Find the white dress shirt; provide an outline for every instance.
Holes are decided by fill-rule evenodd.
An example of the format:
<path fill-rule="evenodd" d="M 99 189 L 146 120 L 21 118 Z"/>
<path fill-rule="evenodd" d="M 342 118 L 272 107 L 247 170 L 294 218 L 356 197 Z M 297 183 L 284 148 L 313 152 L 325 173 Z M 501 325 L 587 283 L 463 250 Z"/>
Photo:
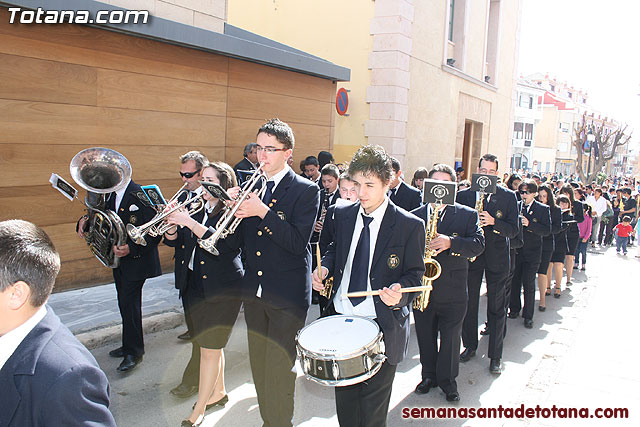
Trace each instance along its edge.
<path fill-rule="evenodd" d="M 115 208 L 115 212 L 118 212 L 120 207 L 121 202 L 128 186 L 132 180 L 128 179 L 127 184 L 117 191 L 116 190 Z"/>
<path fill-rule="evenodd" d="M 373 297 L 369 296 L 360 304 L 353 306 L 350 299 L 343 297 L 348 293 L 353 259 L 363 226 L 362 214 L 365 214 L 362 205 L 359 209 L 351 242 L 350 247 L 341 282 L 333 301 L 336 312 L 348 315 L 358 315 L 373 318 L 377 317 Z M 371 291 L 370 272 L 378 235 L 383 218 L 389 202 L 387 197 L 377 209 L 367 216 L 374 217 L 369 225 L 370 235 L 370 244 L 369 263 L 367 277 L 367 291 Z"/>
<path fill-rule="evenodd" d="M 34 315 L 21 325 L 0 337 L 0 369 L 2 369 L 7 360 L 11 357 L 17 348 L 36 325 L 45 317 L 47 310 L 45 305 L 42 305 Z"/>
<path fill-rule="evenodd" d="M 209 201 L 207 201 L 204 208 L 204 212 L 202 220 L 200 224 L 206 227 L 205 225 L 208 219 L 208 215 L 212 212 L 215 207 L 217 203 L 210 205 Z M 188 267 L 193 272 L 195 254 L 198 244 L 197 242 L 192 252 Z"/>
<path fill-rule="evenodd" d="M 593 211 L 596 213 L 597 217 L 601 217 L 602 215 L 607 209 L 606 199 L 605 198 L 601 196 L 596 200 L 595 196 L 592 195 L 587 198 L 586 203 L 591 206 Z"/>

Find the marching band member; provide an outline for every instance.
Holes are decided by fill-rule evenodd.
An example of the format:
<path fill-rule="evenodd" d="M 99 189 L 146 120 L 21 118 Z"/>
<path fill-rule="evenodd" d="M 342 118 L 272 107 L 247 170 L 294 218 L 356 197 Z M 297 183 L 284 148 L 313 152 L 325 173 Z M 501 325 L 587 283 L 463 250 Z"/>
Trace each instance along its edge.
<path fill-rule="evenodd" d="M 224 205 L 206 192 L 203 197 L 206 203 L 199 220 L 194 219 L 184 210 L 174 212 L 168 218 L 168 224 L 183 226 L 170 228 L 165 234 L 165 243 L 170 246 L 183 248 L 184 258 L 180 261 L 180 268 L 176 272 L 176 276 L 180 277 L 180 289 L 187 313 L 192 323 L 193 339 L 200 350 L 199 385 L 198 399 L 189 418 L 181 423 L 184 426 L 198 425 L 204 415 L 205 410 L 217 406 L 224 406 L 228 400 L 225 389 L 224 378 L 224 358 L 223 349 L 226 345 L 240 308 L 240 300 L 239 283 L 244 273 L 238 249 L 229 247 L 224 240 L 218 242 L 219 255 L 214 256 L 198 245 L 197 238 L 206 238 L 214 231 L 208 227 L 215 227 L 224 209 Z M 202 170 L 202 180 L 219 184 L 224 190 L 236 185 L 236 180 L 234 172 L 229 165 L 221 162 L 205 164 Z"/>
<path fill-rule="evenodd" d="M 414 209 L 418 208 L 421 204 L 422 199 L 421 198 L 420 190 L 406 184 L 401 177 L 402 173 L 400 162 L 391 156 L 393 171 L 392 180 L 390 184 L 389 198 L 395 205 L 404 209 L 409 212 Z"/>
<path fill-rule="evenodd" d="M 337 292 L 333 294 L 329 310 L 341 314 L 365 316 L 376 320 L 383 332 L 387 359 L 377 373 L 367 381 L 352 385 L 335 388 L 336 404 L 339 423 L 343 426 L 385 426 L 393 381 L 397 366 L 406 354 L 409 337 L 409 307 L 413 298 L 412 294 L 398 292 L 401 287 L 419 286 L 425 270 L 423 259 L 425 240 L 425 229 L 422 221 L 390 202 L 386 196 L 393 173 L 390 158 L 381 147 L 364 146 L 357 151 L 349 166 L 348 172 L 358 191 L 359 203 L 336 207 L 334 216 L 335 232 L 335 241 L 331 243 L 322 261 L 321 273 L 316 269 L 313 275 L 314 290 L 320 290 L 324 287 L 322 280 L 328 276 L 333 276 Z M 343 298 L 348 291 L 364 291 L 373 289 L 382 290 L 380 296 L 352 298 Z"/>
<path fill-rule="evenodd" d="M 470 264 L 467 284 L 469 298 L 462 333 L 463 342 L 465 349 L 460 356 L 460 361 L 465 362 L 475 356 L 478 345 L 478 313 L 479 297 L 483 274 L 486 276 L 488 305 L 488 326 L 490 331 L 504 331 L 506 316 L 505 290 L 509 269 L 509 239 L 516 237 L 518 232 L 518 217 L 517 200 L 514 192 L 498 185 L 495 194 L 485 195 L 484 210 L 479 213 L 480 224 L 483 228 L 485 236 L 485 251 Z M 490 333 L 489 346 L 490 371 L 498 375 L 502 370 L 501 362 L 504 334 Z M 479 161 L 477 172 L 483 174 L 497 175 L 498 167 L 498 158 L 491 154 L 485 154 Z M 469 189 L 458 192 L 457 202 L 472 208 L 476 205 L 477 194 Z"/>
<path fill-rule="evenodd" d="M 526 179 L 520 184 L 519 192 L 523 200 L 522 217 L 524 243 L 522 248 L 517 250 L 516 259 L 516 269 L 512 280 L 509 310 L 509 318 L 517 318 L 522 307 L 520 293 L 524 287 L 524 309 L 522 313 L 525 328 L 533 328 L 533 317 L 535 301 L 535 280 L 541 259 L 542 249 L 542 238 L 551 233 L 551 223 L 549 207 L 535 200 L 538 188 L 534 180 Z"/>
<path fill-rule="evenodd" d="M 253 192 L 239 206 L 235 215 L 239 218 L 244 218 L 236 232 L 246 253 L 246 269 L 243 281 L 243 298 L 248 334 L 250 364 L 257 394 L 260 411 L 264 424 L 268 426 L 291 426 L 294 407 L 294 390 L 296 374 L 293 370 L 296 356 L 295 335 L 304 325 L 311 297 L 311 257 L 309 243 L 319 204 L 319 190 L 318 185 L 295 174 L 287 164 L 295 143 L 293 132 L 287 124 L 277 119 L 271 119 L 259 129 L 256 140 L 258 157 L 267 179 L 266 190 L 262 200 Z M 237 197 L 239 191 L 237 187 L 228 192 L 232 198 Z"/>
<path fill-rule="evenodd" d="M 443 274 L 434 281 L 429 304 L 424 311 L 413 310 L 422 367 L 422 379 L 415 389 L 416 394 L 425 394 L 433 387 L 440 387 L 445 394 L 447 401 L 459 401 L 456 379 L 458 373 L 461 331 L 467 304 L 467 279 L 469 263 L 468 259 L 480 255 L 484 249 L 484 235 L 478 224 L 478 216 L 477 211 L 457 203 L 452 206 L 442 205 L 437 226 L 438 236 L 430 242 L 430 249 L 436 250 L 435 260 L 440 263 Z M 455 182 L 455 172 L 449 165 L 437 164 L 428 174 L 429 179 Z M 411 212 L 425 221 L 427 230 L 432 206 L 424 205 Z M 439 349 L 437 343 L 438 333 L 441 339 Z"/>
<path fill-rule="evenodd" d="M 546 296 L 549 291 L 553 266 L 552 261 L 552 257 L 555 253 L 556 242 L 556 235 L 562 231 L 562 214 L 560 208 L 556 206 L 552 189 L 545 184 L 539 187 L 538 196 L 538 201 L 548 206 L 550 210 L 551 222 L 551 233 L 543 237 L 543 241 L 540 265 L 538 269 L 538 287 L 540 296 L 539 305 L 539 311 L 546 311 Z M 565 248 L 562 253 L 562 260 L 558 262 L 564 262 L 564 256 L 566 253 L 566 235 L 563 242 L 560 242 L 560 237 L 558 237 L 558 244 L 564 244 Z"/>

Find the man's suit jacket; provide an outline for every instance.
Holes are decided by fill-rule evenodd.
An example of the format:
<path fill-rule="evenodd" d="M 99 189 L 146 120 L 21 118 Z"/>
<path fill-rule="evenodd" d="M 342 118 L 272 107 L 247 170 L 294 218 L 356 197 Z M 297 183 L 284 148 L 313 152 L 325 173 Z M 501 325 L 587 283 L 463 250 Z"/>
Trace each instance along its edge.
<path fill-rule="evenodd" d="M 380 289 L 398 282 L 404 287 L 420 286 L 425 269 L 423 261 L 425 238 L 424 224 L 422 220 L 389 202 L 381 224 L 370 268 L 370 282 L 373 290 Z M 377 296 L 373 297 L 378 322 L 383 332 L 388 363 L 395 365 L 401 362 L 406 354 L 409 337 L 409 307 L 416 293 L 404 293 L 397 306 L 389 307 Z M 341 282 L 350 247 L 356 221 L 360 206 L 359 202 L 352 205 L 336 206 L 334 218 L 335 230 L 335 241 L 331 243 L 322 261 L 322 266 L 329 270 L 328 277 L 334 277 L 334 289 L 337 290 Z"/>
<path fill-rule="evenodd" d="M 542 251 L 542 238 L 551 233 L 550 207 L 534 200 L 528 210 L 526 206 L 523 206 L 523 216 L 529 220 L 529 225 L 523 228 L 524 246 L 518 250 L 518 254 L 524 254 L 530 262 L 540 262 L 540 258 Z"/>
<path fill-rule="evenodd" d="M 235 245 L 243 244 L 246 256 L 245 273 L 242 283 L 245 298 L 254 298 L 260 284 L 262 289 L 261 300 L 275 308 L 299 307 L 307 310 L 311 300 L 311 256 L 309 243 L 319 203 L 319 187 L 309 180 L 298 176 L 290 168 L 276 188 L 267 204 L 270 209 L 263 219 L 252 217 L 243 219 L 236 232 L 227 239 Z"/>
<path fill-rule="evenodd" d="M 119 268 L 126 279 L 132 281 L 137 281 L 162 275 L 157 246 L 162 237 L 151 237 L 147 235 L 145 238 L 147 242 L 147 246 L 137 245 L 127 236 L 127 243 L 131 252 L 126 256 L 121 258 Z M 130 223 L 136 226 L 139 226 L 151 220 L 157 212 L 152 208 L 143 204 L 134 194 L 141 191 L 141 186 L 132 181 L 127 186 L 119 207 L 117 213 L 125 226 Z"/>
<path fill-rule="evenodd" d="M 334 220 L 336 206 L 334 204 L 328 208 L 322 230 L 320 234 L 319 243 L 320 251 L 323 256 L 326 252 L 330 243 L 334 241 L 335 233 L 335 218 Z"/>
<path fill-rule="evenodd" d="M 467 301 L 467 280 L 469 264 L 468 259 L 479 255 L 483 252 L 485 245 L 484 234 L 478 224 L 478 213 L 473 209 L 457 203 L 445 207 L 443 217 L 438 222 L 437 230 L 438 234 L 449 236 L 451 241 L 451 248 L 441 252 L 433 258 L 441 265 L 441 276 L 432 283 L 433 287 L 430 297 L 430 301 L 442 303 Z M 426 222 L 424 227 L 428 228 L 428 205 L 424 205 L 411 212 Z"/>
<path fill-rule="evenodd" d="M 71 333 L 60 321 L 51 308 L 47 306 L 47 314 L 30 332 L 7 361 L 0 371 L 1 396 L 0 411 L 0 427 L 77 426 L 116 426 L 115 422 L 109 410 L 109 384 L 106 376 L 90 353 Z"/>
<path fill-rule="evenodd" d="M 509 239 L 516 237 L 518 232 L 518 226 L 519 214 L 516 196 L 514 192 L 501 186 L 496 186 L 496 193 L 491 195 L 487 201 L 486 196 L 482 207 L 496 220 L 494 225 L 483 227 L 485 238 L 485 249 L 483 253 L 470 267 L 471 269 L 486 267 L 492 270 L 503 271 L 508 271 L 509 261 Z M 475 209 L 476 192 L 468 189 L 457 192 L 456 202 Z"/>
<path fill-rule="evenodd" d="M 421 195 L 420 190 L 410 186 L 403 181 L 400 181 L 394 192 L 392 190 L 391 200 L 395 205 L 401 207 L 409 212 L 417 208 L 421 205 Z"/>
<path fill-rule="evenodd" d="M 178 227 L 176 239 L 170 240 L 165 237 L 164 242 L 167 246 L 176 248 L 175 273 L 175 280 L 176 288 L 180 290 L 181 297 L 187 286 L 190 258 L 196 248 L 193 264 L 193 274 L 200 277 L 205 297 L 208 299 L 224 293 L 238 292 L 239 281 L 243 275 L 243 268 L 240 256 L 240 250 L 236 247 L 231 247 L 225 238 L 217 241 L 216 248 L 220 253 L 216 257 L 200 247 L 197 242 L 198 238 L 191 231 L 188 227 Z M 209 228 L 201 239 L 205 239 L 211 236 L 222 212 L 209 216 L 204 226 Z M 200 223 L 204 217 L 202 211 L 196 214 Z"/>
<path fill-rule="evenodd" d="M 247 171 L 256 169 L 256 166 L 250 161 L 245 157 L 243 159 L 234 166 L 234 170 L 236 173 L 240 170 Z"/>

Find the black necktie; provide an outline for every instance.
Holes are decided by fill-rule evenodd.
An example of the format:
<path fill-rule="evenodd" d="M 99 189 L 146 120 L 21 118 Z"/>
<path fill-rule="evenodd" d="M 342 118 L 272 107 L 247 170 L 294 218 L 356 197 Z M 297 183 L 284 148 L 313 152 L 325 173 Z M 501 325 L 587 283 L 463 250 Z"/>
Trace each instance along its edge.
<path fill-rule="evenodd" d="M 114 192 L 112 193 L 110 193 L 106 206 L 107 209 L 115 212 L 116 210 L 115 204 L 116 202 L 116 193 Z"/>
<path fill-rule="evenodd" d="M 348 290 L 351 292 L 366 291 L 367 289 L 369 265 L 370 245 L 370 233 L 369 226 L 373 218 L 362 214 L 363 226 L 357 245 L 352 262 L 350 281 Z M 365 297 L 356 297 L 351 299 L 353 306 L 356 306 L 365 300 Z"/>
<path fill-rule="evenodd" d="M 263 201 L 266 205 L 267 204 L 271 201 L 273 186 L 274 188 L 275 182 L 273 181 L 267 181 L 266 186 L 266 190 L 263 197 Z"/>

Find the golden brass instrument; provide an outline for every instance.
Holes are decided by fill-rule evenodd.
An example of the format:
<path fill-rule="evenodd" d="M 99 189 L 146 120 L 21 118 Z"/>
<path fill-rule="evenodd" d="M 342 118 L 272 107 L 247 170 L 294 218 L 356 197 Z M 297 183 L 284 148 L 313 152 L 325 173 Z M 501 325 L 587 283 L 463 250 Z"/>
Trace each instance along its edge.
<path fill-rule="evenodd" d="M 137 227 L 132 224 L 127 224 L 126 229 L 128 235 L 135 243 L 144 246 L 147 244 L 145 237 L 147 235 L 154 237 L 160 236 L 174 226 L 167 223 L 166 219 L 170 214 L 183 208 L 188 207 L 188 212 L 191 217 L 204 208 L 204 202 L 202 198 L 205 192 L 204 190 L 192 197 L 187 196 L 183 202 L 176 202 L 183 193 L 188 192 L 185 188 L 187 184 L 184 184 L 165 206 L 161 207 L 158 212 L 151 220 L 144 224 Z M 169 209 L 162 209 L 167 206 Z"/>
<path fill-rule="evenodd" d="M 435 254 L 436 251 L 429 249 L 430 244 L 437 234 L 437 226 L 441 203 L 436 204 L 431 204 L 432 210 L 431 214 L 429 215 L 427 227 L 424 258 L 425 268 L 425 272 L 422 278 L 422 286 L 426 286 L 426 289 L 417 296 L 413 303 L 413 308 L 420 311 L 424 311 L 428 306 L 430 294 L 432 289 L 432 282 L 436 280 L 441 274 L 442 268 L 438 261 L 432 258 Z"/>
<path fill-rule="evenodd" d="M 236 218 L 235 215 L 241 204 L 248 198 L 251 193 L 255 193 L 261 199 L 266 191 L 266 184 L 267 178 L 263 169 L 264 165 L 262 162 L 250 178 L 245 181 L 240 190 L 231 207 L 227 206 L 217 223 L 215 231 L 208 239 L 198 239 L 198 243 L 201 248 L 216 256 L 220 254 L 215 246 L 219 239 L 224 239 L 229 235 L 234 233 L 243 218 Z M 263 184 L 259 190 L 255 190 L 256 185 L 263 180 Z"/>
<path fill-rule="evenodd" d="M 319 296 L 320 295 L 328 299 L 331 297 L 333 282 L 333 277 L 332 277 L 325 280 L 324 288 L 319 291 Z M 320 273 L 322 268 L 321 263 L 321 257 L 319 245 L 316 245 L 317 269 Z"/>
<path fill-rule="evenodd" d="M 132 172 L 130 163 L 123 155 L 111 149 L 97 147 L 83 150 L 74 156 L 70 164 L 70 172 L 73 179 L 88 192 L 84 202 L 87 208 L 87 216 L 88 227 L 84 237 L 92 252 L 101 263 L 107 267 L 114 268 L 119 267 L 119 258 L 113 253 L 113 246 L 120 246 L 126 243 L 126 232 L 123 222 L 116 213 L 105 208 L 106 202 L 106 194 L 115 192 L 128 185 Z"/>

